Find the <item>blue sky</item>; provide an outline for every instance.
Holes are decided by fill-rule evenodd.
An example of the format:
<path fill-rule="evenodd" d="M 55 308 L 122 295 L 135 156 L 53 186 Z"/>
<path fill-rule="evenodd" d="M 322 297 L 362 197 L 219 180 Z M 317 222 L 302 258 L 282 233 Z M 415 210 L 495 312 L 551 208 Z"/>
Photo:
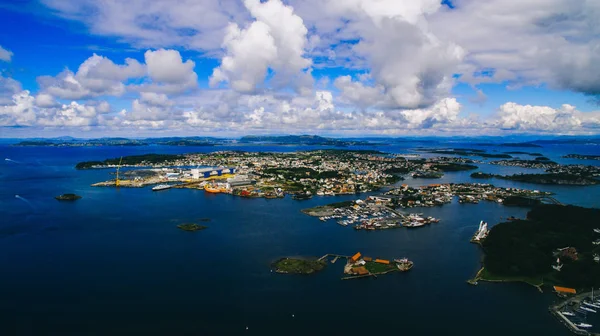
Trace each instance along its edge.
<path fill-rule="evenodd" d="M 586 1 L 548 0 L 524 5 L 512 0 L 493 0 L 485 4 L 472 0 L 439 3 L 432 0 L 416 0 L 412 2 L 355 0 L 346 2 L 307 0 L 232 1 L 228 3 L 211 0 L 177 3 L 161 0 L 104 1 L 26 0 L 0 5 L 0 136 L 113 135 L 146 135 L 302 133 L 352 135 L 407 135 L 600 134 L 600 116 L 597 97 L 600 92 L 600 56 L 595 51 L 600 43 L 597 16 L 600 6 Z"/>

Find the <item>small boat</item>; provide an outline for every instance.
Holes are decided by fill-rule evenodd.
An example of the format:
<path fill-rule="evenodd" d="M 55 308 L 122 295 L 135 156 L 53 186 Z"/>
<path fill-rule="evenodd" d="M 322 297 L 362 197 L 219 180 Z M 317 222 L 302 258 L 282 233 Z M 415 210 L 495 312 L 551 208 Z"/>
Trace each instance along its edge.
<path fill-rule="evenodd" d="M 596 308 L 600 309 L 600 306 L 596 304 L 585 301 L 583 301 L 583 304 L 589 307 Z"/>
<path fill-rule="evenodd" d="M 562 311 L 561 313 L 566 316 L 575 316 L 575 314 L 571 312 L 567 311 Z"/>
<path fill-rule="evenodd" d="M 158 185 L 152 188 L 152 191 L 157 191 L 169 189 L 173 186 L 166 184 L 161 184 L 159 185 Z"/>
<path fill-rule="evenodd" d="M 583 323 L 577 323 L 573 325 L 577 326 L 579 328 L 591 328 L 592 326 L 591 324 Z"/>
<path fill-rule="evenodd" d="M 597 311 L 588 307 L 584 306 L 585 305 L 580 305 L 580 307 L 579 308 L 586 311 L 596 313 Z"/>
<path fill-rule="evenodd" d="M 600 228 L 596 228 L 592 230 L 595 232 L 596 233 L 600 233 Z"/>

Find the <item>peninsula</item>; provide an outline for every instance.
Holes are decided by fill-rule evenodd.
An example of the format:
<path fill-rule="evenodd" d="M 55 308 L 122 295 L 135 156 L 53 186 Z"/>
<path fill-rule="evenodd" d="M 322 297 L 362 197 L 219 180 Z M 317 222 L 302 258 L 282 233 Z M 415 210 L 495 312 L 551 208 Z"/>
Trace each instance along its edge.
<path fill-rule="evenodd" d="M 521 281 L 538 285 L 543 283 L 578 288 L 600 287 L 600 228 L 600 209 L 594 209 L 571 206 L 549 205 L 539 205 L 529 211 L 525 220 L 516 220 L 498 224 L 491 229 L 482 244 L 484 255 L 482 272 L 481 270 L 475 280 L 512 281 Z"/>

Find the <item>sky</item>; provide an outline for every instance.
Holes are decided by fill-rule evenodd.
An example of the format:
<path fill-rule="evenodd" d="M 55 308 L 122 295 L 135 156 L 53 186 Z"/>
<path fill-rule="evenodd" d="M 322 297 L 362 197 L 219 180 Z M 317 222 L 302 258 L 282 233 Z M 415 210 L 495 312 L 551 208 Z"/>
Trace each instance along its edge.
<path fill-rule="evenodd" d="M 543 135 L 600 135 L 600 0 L 300 0 L 10 0 L 0 2 L 0 137 L 107 136 L 234 136 L 250 134 L 316 134 L 332 136 L 366 136 Z"/>

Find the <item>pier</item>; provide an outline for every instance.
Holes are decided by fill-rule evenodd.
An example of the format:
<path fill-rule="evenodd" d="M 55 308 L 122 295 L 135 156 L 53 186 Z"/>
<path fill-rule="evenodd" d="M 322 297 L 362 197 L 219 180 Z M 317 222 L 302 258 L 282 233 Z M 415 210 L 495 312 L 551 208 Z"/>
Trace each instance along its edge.
<path fill-rule="evenodd" d="M 318 259 L 318 261 L 322 261 L 330 257 L 334 257 L 335 259 L 331 262 L 333 263 L 338 260 L 337 259 L 341 258 L 345 258 L 347 259 L 351 257 L 342 255 L 335 254 L 326 254 L 324 255 Z"/>
<path fill-rule="evenodd" d="M 579 328 L 563 314 L 562 315 L 562 311 L 566 306 L 573 305 L 581 305 L 584 300 L 585 299 L 592 296 L 592 292 L 586 292 L 572 297 L 558 304 L 549 307 L 549 311 L 574 334 L 579 335 L 596 336 L 600 336 L 600 334 L 587 331 Z"/>

